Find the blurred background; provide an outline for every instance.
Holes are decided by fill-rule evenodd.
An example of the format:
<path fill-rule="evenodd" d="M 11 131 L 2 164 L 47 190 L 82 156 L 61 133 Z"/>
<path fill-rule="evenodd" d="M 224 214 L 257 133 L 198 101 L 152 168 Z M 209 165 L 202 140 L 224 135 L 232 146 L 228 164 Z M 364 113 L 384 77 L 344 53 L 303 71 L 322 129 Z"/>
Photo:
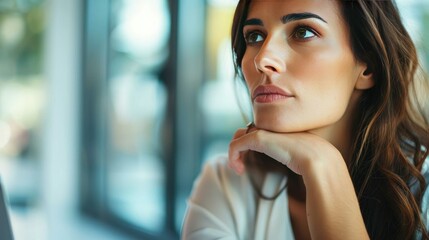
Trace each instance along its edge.
<path fill-rule="evenodd" d="M 229 32 L 236 0 L 0 0 L 0 176 L 9 200 L 12 225 L 17 239 L 178 239 L 187 199 L 195 179 L 204 161 L 227 151 L 228 144 L 235 129 L 246 124 L 250 110 L 245 89 L 234 86 Z M 428 67 L 429 59 L 429 27 L 429 0 L 402 0 L 398 2 L 403 18 L 420 51 L 424 66 Z"/>

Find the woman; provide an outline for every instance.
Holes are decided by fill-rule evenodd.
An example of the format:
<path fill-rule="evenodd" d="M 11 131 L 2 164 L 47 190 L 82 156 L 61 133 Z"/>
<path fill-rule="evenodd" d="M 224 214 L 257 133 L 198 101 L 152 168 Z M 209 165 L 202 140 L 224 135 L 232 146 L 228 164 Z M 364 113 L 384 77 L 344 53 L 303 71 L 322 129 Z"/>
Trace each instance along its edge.
<path fill-rule="evenodd" d="M 235 13 L 232 31 L 232 45 L 237 73 L 246 83 L 251 95 L 254 123 L 247 128 L 237 130 L 230 145 L 229 156 L 207 164 L 195 185 L 189 204 L 182 235 L 186 239 L 429 239 L 425 224 L 428 219 L 426 185 L 428 171 L 429 127 L 412 90 L 418 64 L 416 50 L 400 19 L 397 9 L 392 1 L 362 0 L 347 1 L 303 0 L 274 1 L 270 0 L 240 0 Z"/>

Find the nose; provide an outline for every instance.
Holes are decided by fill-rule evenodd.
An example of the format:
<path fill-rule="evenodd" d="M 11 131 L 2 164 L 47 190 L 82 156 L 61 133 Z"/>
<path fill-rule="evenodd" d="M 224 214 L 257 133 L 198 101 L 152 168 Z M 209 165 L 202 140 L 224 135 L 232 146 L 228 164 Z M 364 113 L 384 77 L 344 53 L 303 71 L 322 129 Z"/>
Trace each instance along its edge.
<path fill-rule="evenodd" d="M 287 46 L 283 45 L 279 40 L 273 39 L 266 39 L 264 43 L 259 50 L 258 54 L 254 57 L 255 66 L 257 70 L 268 75 L 284 72 L 286 68 L 285 63 L 285 54 Z"/>

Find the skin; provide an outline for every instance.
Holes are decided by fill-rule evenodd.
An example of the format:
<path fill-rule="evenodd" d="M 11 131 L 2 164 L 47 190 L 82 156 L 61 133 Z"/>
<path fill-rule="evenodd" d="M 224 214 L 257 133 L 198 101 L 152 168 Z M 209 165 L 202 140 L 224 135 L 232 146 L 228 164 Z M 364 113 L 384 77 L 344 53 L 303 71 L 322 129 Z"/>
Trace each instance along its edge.
<path fill-rule="evenodd" d="M 242 62 L 242 71 L 251 94 L 260 86 L 274 86 L 287 93 L 287 97 L 275 95 L 252 98 L 255 127 L 246 135 L 246 129 L 238 129 L 230 144 L 229 154 L 230 164 L 240 175 L 244 170 L 242 155 L 247 150 L 259 151 L 266 154 L 289 167 L 293 171 L 302 176 L 300 182 L 293 183 L 302 188 L 292 192 L 288 191 L 294 232 L 297 239 L 349 239 L 368 239 L 355 191 L 346 164 L 351 154 L 352 125 L 357 113 L 356 108 L 363 91 L 372 87 L 374 83 L 371 74 L 366 74 L 366 64 L 356 60 L 350 47 L 347 27 L 342 18 L 337 1 L 315 0 L 290 0 L 286 1 L 256 0 L 251 3 L 246 23 L 243 29 L 247 44 L 246 50 Z M 304 19 L 281 20 L 283 16 L 297 13 L 310 13 L 316 15 L 306 15 Z"/>

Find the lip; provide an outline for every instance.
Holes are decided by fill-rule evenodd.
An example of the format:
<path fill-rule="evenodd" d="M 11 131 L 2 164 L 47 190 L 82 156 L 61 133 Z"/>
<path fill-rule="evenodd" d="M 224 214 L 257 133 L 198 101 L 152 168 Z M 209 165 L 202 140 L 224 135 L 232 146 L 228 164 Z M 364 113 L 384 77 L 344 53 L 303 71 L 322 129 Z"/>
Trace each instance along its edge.
<path fill-rule="evenodd" d="M 268 103 L 288 98 L 293 97 L 293 95 L 278 87 L 274 85 L 259 85 L 253 92 L 252 96 L 252 100 L 253 102 L 264 103 Z"/>

